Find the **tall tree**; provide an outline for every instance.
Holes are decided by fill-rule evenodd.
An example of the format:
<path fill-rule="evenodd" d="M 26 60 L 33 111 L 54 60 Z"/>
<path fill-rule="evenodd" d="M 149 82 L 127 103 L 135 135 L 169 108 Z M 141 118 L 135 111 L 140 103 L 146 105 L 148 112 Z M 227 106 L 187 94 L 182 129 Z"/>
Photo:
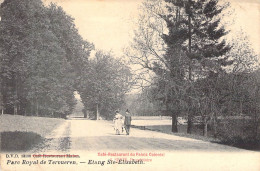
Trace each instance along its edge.
<path fill-rule="evenodd" d="M 233 62 L 225 55 L 230 49 L 230 47 L 222 37 L 227 34 L 224 27 L 220 25 L 221 18 L 219 15 L 228 5 L 218 5 L 218 0 L 200 0 L 194 1 L 190 0 L 186 1 L 174 0 L 175 1 L 166 0 L 169 14 L 162 16 L 166 22 L 169 30 L 169 34 L 164 34 L 163 38 L 168 47 L 165 56 L 173 65 L 171 70 L 179 67 L 176 61 L 180 57 L 176 57 L 180 53 L 182 58 L 188 59 L 186 65 L 184 62 L 184 73 L 178 72 L 173 73 L 185 81 L 186 80 L 193 82 L 196 78 L 196 72 L 198 66 L 203 68 L 206 73 L 212 72 L 216 73 L 222 70 L 222 66 L 230 65 Z M 192 113 L 189 114 L 188 128 L 187 132 L 191 133 L 191 123 Z M 191 96 L 192 94 L 191 85 L 187 92 Z M 191 104 L 192 99 L 188 98 L 187 101 Z"/>
<path fill-rule="evenodd" d="M 140 21 L 140 26 L 133 43 L 133 47 L 139 53 L 132 53 L 129 56 L 134 63 L 139 63 L 142 67 L 154 72 L 160 83 L 160 94 L 164 94 L 164 103 L 166 107 L 172 114 L 172 131 L 177 133 L 177 116 L 180 110 L 185 106 L 192 106 L 193 97 L 197 94 L 193 88 L 193 82 L 200 77 L 206 77 L 212 72 L 214 73 L 222 70 L 222 66 L 228 65 L 231 62 L 225 55 L 230 49 L 223 38 L 227 33 L 220 23 L 221 19 L 220 14 L 228 5 L 220 6 L 217 0 L 196 0 L 198 1 L 165 0 L 165 2 L 153 0 L 152 2 L 145 1 L 143 8 L 149 13 L 146 21 L 144 16 Z M 188 132 L 191 132 L 191 123 L 192 109 L 189 110 L 189 127 Z M 165 26 L 166 26 L 169 33 L 165 32 Z M 161 49 L 156 48 L 157 43 Z M 160 3 L 160 7 L 155 5 Z M 155 22 L 160 23 L 156 25 Z"/>

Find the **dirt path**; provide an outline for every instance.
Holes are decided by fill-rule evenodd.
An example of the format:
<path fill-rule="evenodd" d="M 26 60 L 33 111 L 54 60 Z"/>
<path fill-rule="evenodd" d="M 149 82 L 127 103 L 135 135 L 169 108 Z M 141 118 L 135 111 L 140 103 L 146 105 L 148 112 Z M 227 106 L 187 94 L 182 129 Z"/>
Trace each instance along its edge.
<path fill-rule="evenodd" d="M 59 152 L 68 152 L 70 148 L 70 143 L 71 143 L 70 139 L 71 129 L 71 123 L 70 121 L 66 121 L 56 129 L 47 135 L 42 143 L 37 145 L 37 146 L 30 151 L 31 153 L 40 152 L 48 152 L 52 151 Z"/>
<path fill-rule="evenodd" d="M 55 155 L 59 154 L 64 155 L 76 155 L 76 158 L 39 158 L 39 160 L 58 160 L 75 161 L 76 165 L 58 165 L 54 164 L 38 165 L 31 166 L 23 165 L 22 169 L 19 164 L 19 169 L 15 166 L 7 166 L 13 170 L 42 170 L 128 170 L 181 170 L 185 171 L 188 170 L 195 171 L 199 170 L 212 171 L 226 170 L 243 171 L 247 170 L 254 171 L 258 171 L 260 167 L 259 161 L 260 153 L 207 142 L 152 131 L 135 129 L 131 128 L 130 135 L 115 135 L 112 122 L 104 121 L 78 120 L 66 120 L 66 122 L 48 135 L 45 139 L 44 143 L 36 147 L 28 154 L 44 154 Z M 117 164 L 107 164 L 109 159 L 116 160 L 120 157 L 114 156 L 109 156 L 108 153 L 132 153 L 137 156 L 128 156 L 125 160 L 140 159 L 146 159 L 145 163 L 141 165 Z M 153 156 L 149 154 L 164 154 L 161 156 Z M 103 165 L 97 163 L 102 161 L 107 163 Z M 139 154 L 148 154 L 145 156 L 139 156 Z M 101 156 L 99 153 L 106 154 Z M 96 162 L 97 164 L 90 164 Z"/>
<path fill-rule="evenodd" d="M 146 130 L 142 130 L 134 128 L 131 128 L 129 136 L 125 135 L 125 131 L 122 135 L 115 135 L 112 122 L 104 121 L 80 120 L 66 120 L 66 122 L 59 127 L 48 135 L 45 139 L 44 143 L 36 147 L 32 150 L 33 152 L 40 151 L 46 151 L 44 152 L 53 151 L 63 152 L 84 151 L 111 150 L 116 150 L 120 151 L 125 150 L 152 150 L 175 151 L 205 151 L 240 152 L 247 151 L 232 147 L 198 140 L 172 135 Z"/>
<path fill-rule="evenodd" d="M 147 164 L 141 169 L 137 164 L 136 167 L 126 167 L 125 165 L 117 169 L 120 170 L 124 169 L 139 170 L 193 170 L 217 170 L 237 170 L 259 170 L 260 166 L 259 161 L 260 153 L 240 149 L 223 145 L 182 137 L 152 131 L 136 129 L 131 128 L 130 135 L 115 135 L 112 122 L 102 121 L 78 120 L 71 120 L 71 132 L 70 137 L 71 143 L 70 150 L 71 154 L 75 152 L 84 156 L 89 153 L 93 153 L 92 157 L 87 157 L 83 160 L 89 161 L 88 160 L 93 158 L 98 160 L 105 159 L 104 157 L 97 157 L 97 152 L 137 152 L 150 154 L 151 153 L 163 153 L 164 157 L 152 157 L 150 156 L 144 157 L 152 160 L 152 162 Z M 117 170 L 108 165 L 101 170 Z M 88 168 L 91 170 L 91 166 L 87 165 L 87 166 L 82 165 L 83 169 Z"/>
<path fill-rule="evenodd" d="M 120 135 L 115 135 L 113 128 L 112 122 L 102 121 L 78 120 L 71 120 L 71 136 L 70 134 L 71 142 L 71 150 L 89 150 L 93 151 L 98 150 L 110 150 L 108 149 L 117 150 L 155 150 L 178 151 L 182 150 L 189 151 L 234 151 L 238 152 L 241 151 L 245 151 L 240 149 L 222 145 L 201 141 L 188 138 L 171 135 L 166 134 L 152 131 L 135 129 L 131 128 L 131 132 L 129 136 L 124 134 Z"/>

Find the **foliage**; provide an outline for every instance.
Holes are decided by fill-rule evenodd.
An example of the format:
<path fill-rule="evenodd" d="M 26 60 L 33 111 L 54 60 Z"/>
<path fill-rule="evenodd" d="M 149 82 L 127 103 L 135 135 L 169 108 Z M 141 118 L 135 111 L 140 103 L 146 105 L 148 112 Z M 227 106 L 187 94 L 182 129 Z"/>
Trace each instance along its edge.
<path fill-rule="evenodd" d="M 253 124 L 252 126 L 252 120 L 243 118 L 241 119 L 226 119 L 223 124 L 222 122 L 218 128 L 218 137 L 222 143 L 242 148 L 259 150 L 260 148 L 259 137 L 256 137 L 255 134 L 254 129 L 255 129 Z"/>
<path fill-rule="evenodd" d="M 114 58 L 111 53 L 105 53 L 101 51 L 97 51 L 94 59 L 89 59 L 88 74 L 84 77 L 84 81 L 80 90 L 82 101 L 86 109 L 87 110 L 96 112 L 98 108 L 101 115 L 107 119 L 112 118 L 114 114 L 115 110 L 118 110 L 124 102 L 124 96 L 129 90 L 131 76 L 130 69 L 119 59 Z"/>
<path fill-rule="evenodd" d="M 161 2 L 156 0 L 151 2 L 146 1 L 143 6 L 144 11 L 148 11 L 146 19 L 141 18 L 139 24 L 138 30 L 136 32 L 132 47 L 137 51 L 131 54 L 130 50 L 129 56 L 134 64 L 138 64 L 142 67 L 153 72 L 155 76 L 151 82 L 153 86 L 151 90 L 154 95 L 154 100 L 160 100 L 165 106 L 166 110 L 172 112 L 172 121 L 173 131 L 177 132 L 177 115 L 184 110 L 188 112 L 188 116 L 194 115 L 192 111 L 194 107 L 200 97 L 200 92 L 195 89 L 193 85 L 197 79 L 212 76 L 209 74 L 222 71 L 222 66 L 230 65 L 232 62 L 224 55 L 231 49 L 223 38 L 227 33 L 221 23 L 221 18 L 219 15 L 227 5 L 219 6 L 217 0 L 179 1 L 178 0 Z M 163 32 L 167 26 L 168 33 Z M 160 20 L 159 24 L 155 24 L 156 20 Z M 160 4 L 160 7 L 156 7 L 155 4 Z M 157 46 L 158 42 L 162 44 Z"/>
<path fill-rule="evenodd" d="M 46 8 L 40 0 L 32 0 L 34 1 L 24 0 L 20 1 L 16 0 L 5 0 L 1 5 L 0 39 L 1 45 L 0 44 L 1 61 L 3 61 L 1 69 L 1 76 L 2 80 L 1 85 L 5 110 L 6 113 L 23 114 L 28 115 L 54 116 L 55 113 L 64 117 L 72 111 L 75 102 L 73 94 L 76 88 L 80 75 L 80 71 L 85 68 L 92 45 L 81 38 L 76 29 L 72 18 L 65 13 L 62 9 L 53 4 Z"/>

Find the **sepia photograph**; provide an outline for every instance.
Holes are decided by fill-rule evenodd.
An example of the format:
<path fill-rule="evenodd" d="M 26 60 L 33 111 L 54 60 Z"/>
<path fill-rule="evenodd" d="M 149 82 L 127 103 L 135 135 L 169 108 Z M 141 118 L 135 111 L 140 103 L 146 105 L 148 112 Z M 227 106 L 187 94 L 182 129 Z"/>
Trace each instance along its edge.
<path fill-rule="evenodd" d="M 0 171 L 82 171 L 102 170 L 115 171 L 158 171 L 260 171 L 260 0 L 254 0 L 0 0 Z"/>

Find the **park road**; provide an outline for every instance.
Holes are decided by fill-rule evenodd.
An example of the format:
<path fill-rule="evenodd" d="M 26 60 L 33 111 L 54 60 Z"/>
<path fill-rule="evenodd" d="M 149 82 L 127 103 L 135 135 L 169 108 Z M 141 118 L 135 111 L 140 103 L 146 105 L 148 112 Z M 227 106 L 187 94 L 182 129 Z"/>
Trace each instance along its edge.
<path fill-rule="evenodd" d="M 115 132 L 113 128 L 113 123 L 111 122 L 101 120 L 97 121 L 91 120 L 68 120 L 70 126 L 71 150 L 86 150 L 90 151 L 103 150 L 155 150 L 178 151 L 182 150 L 189 151 L 238 151 L 242 151 L 240 149 L 218 144 L 201 141 L 162 133 L 153 131 L 131 128 L 129 136 L 124 132 L 120 135 L 115 135 Z"/>
<path fill-rule="evenodd" d="M 98 120 L 100 121 L 77 119 L 69 119 L 52 133 L 48 139 L 52 139 L 46 148 L 41 148 L 41 151 L 53 154 L 62 153 L 79 155 L 82 162 L 76 168 L 80 170 L 165 170 L 211 170 L 209 171 L 216 170 L 216 171 L 223 170 L 247 171 L 260 170 L 260 153 L 236 148 L 219 144 L 201 141 L 153 131 L 131 128 L 129 137 L 127 134 L 115 135 L 112 121 L 108 121 Z M 90 164 L 96 161 L 106 161 L 110 159 L 119 158 L 115 156 L 108 156 L 109 153 L 122 153 L 147 154 L 147 156 L 136 156 L 134 157 L 151 160 L 143 165 L 107 165 Z M 65 170 L 75 169 L 73 165 L 69 167 L 65 167 Z M 151 154 L 163 154 L 163 156 L 151 156 Z"/>

